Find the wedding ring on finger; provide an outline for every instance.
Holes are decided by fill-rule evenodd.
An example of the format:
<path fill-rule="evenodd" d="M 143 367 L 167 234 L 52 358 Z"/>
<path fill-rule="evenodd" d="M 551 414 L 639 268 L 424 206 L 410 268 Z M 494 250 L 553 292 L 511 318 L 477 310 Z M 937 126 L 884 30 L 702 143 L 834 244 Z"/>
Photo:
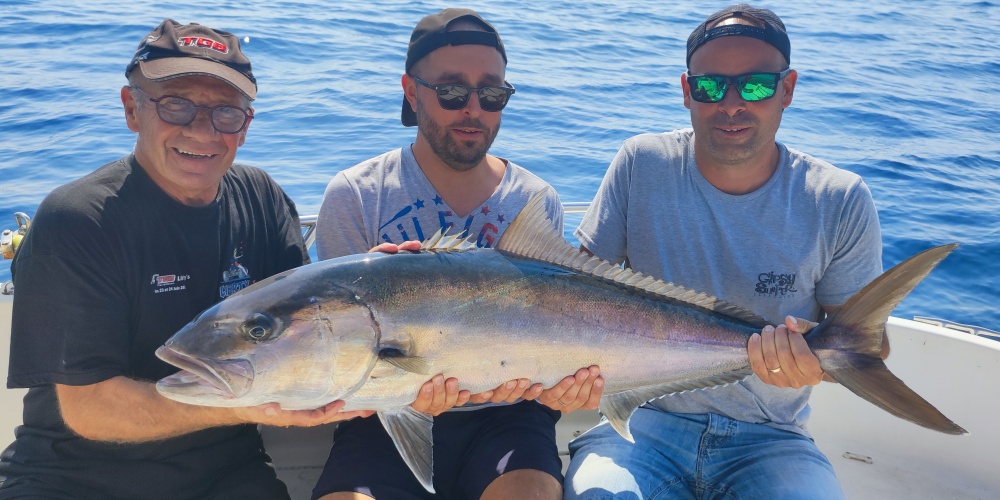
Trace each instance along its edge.
<path fill-rule="evenodd" d="M 557 401 L 561 406 L 565 407 L 569 405 L 569 404 L 562 402 L 561 399 L 557 399 Z"/>
<path fill-rule="evenodd" d="M 767 371 L 772 374 L 777 373 L 782 371 L 781 367 L 779 365 L 779 367 L 772 369 L 768 368 Z"/>

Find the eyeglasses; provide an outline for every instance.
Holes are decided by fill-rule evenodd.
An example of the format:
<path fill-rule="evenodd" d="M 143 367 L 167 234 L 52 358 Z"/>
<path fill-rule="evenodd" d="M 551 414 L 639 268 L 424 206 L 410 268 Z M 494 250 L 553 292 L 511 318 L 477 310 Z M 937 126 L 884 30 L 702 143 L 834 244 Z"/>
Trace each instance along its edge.
<path fill-rule="evenodd" d="M 435 91 L 440 106 L 447 110 L 456 110 L 463 109 L 467 104 L 472 91 L 477 92 L 480 106 L 486 112 L 499 112 L 506 106 L 511 95 L 515 92 L 515 88 L 509 83 L 505 81 L 503 86 L 486 86 L 477 88 L 459 84 L 442 84 L 436 85 L 428 83 L 412 75 L 408 75 L 419 84 Z"/>
<path fill-rule="evenodd" d="M 778 84 L 792 69 L 787 69 L 779 73 L 751 73 L 730 77 L 718 75 L 704 75 L 688 76 L 687 81 L 689 85 L 692 98 L 696 101 L 704 103 L 716 103 L 723 100 L 731 83 L 736 86 L 742 99 L 749 102 L 763 101 L 774 96 Z"/>
<path fill-rule="evenodd" d="M 239 107 L 223 105 L 213 107 L 198 105 L 188 99 L 176 96 L 166 95 L 154 99 L 137 87 L 130 87 L 144 94 L 148 100 L 156 104 L 157 113 L 160 119 L 172 125 L 185 126 L 193 122 L 199 110 L 208 110 L 211 124 L 216 131 L 225 134 L 234 134 L 242 131 L 253 117 L 253 109 L 245 110 Z"/>

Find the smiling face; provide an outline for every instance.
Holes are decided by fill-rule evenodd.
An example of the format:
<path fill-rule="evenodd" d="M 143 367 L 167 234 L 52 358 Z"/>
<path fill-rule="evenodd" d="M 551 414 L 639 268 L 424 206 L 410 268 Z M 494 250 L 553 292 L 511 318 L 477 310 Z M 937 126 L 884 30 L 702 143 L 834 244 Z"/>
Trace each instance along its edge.
<path fill-rule="evenodd" d="M 502 112 L 487 112 L 482 110 L 477 94 L 470 95 L 468 104 L 460 110 L 446 110 L 439 105 L 435 90 L 416 84 L 409 76 L 404 76 L 404 88 L 407 96 L 416 113 L 419 131 L 415 148 L 428 148 L 448 167 L 456 171 L 468 171 L 483 161 L 499 130 Z M 449 45 L 437 49 L 418 62 L 411 71 L 417 77 L 432 84 L 456 83 L 471 87 L 504 86 L 505 66 L 502 56 L 495 48 L 481 45 Z"/>
<path fill-rule="evenodd" d="M 214 129 L 206 110 L 200 110 L 194 121 L 185 126 L 171 125 L 157 116 L 156 104 L 150 101 L 141 93 L 133 93 L 126 87 L 120 91 L 129 129 L 138 134 L 134 152 L 138 162 L 160 188 L 178 202 L 193 206 L 203 206 L 212 202 L 217 194 L 221 178 L 233 163 L 238 147 L 244 143 L 248 126 L 236 134 L 221 134 Z M 150 97 L 157 98 L 167 95 L 182 97 L 202 106 L 215 106 L 226 105 L 249 109 L 247 99 L 232 86 L 218 79 L 206 76 L 185 76 L 156 83 L 135 74 L 134 83 Z"/>
<path fill-rule="evenodd" d="M 797 73 L 792 71 L 780 83 L 773 97 L 762 101 L 748 102 L 742 99 L 738 91 L 731 86 L 722 100 L 716 103 L 701 103 L 691 98 L 691 90 L 686 79 L 681 77 L 685 107 L 689 108 L 695 135 L 696 160 L 700 168 L 773 168 L 777 161 L 777 149 L 775 145 L 775 136 L 779 127 L 783 110 L 791 103 Z M 742 36 L 725 36 L 707 42 L 692 55 L 689 71 L 690 76 L 706 74 L 733 76 L 755 72 L 780 72 L 788 66 L 778 49 L 760 40 Z"/>

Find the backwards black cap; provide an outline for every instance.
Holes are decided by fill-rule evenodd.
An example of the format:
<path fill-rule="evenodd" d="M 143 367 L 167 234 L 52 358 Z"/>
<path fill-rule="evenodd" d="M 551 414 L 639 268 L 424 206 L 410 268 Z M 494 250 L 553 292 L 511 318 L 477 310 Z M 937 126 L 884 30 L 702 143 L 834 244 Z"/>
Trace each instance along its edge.
<path fill-rule="evenodd" d="M 251 100 L 256 98 L 257 87 L 249 59 L 242 53 L 238 38 L 230 33 L 194 23 L 182 25 L 171 19 L 166 19 L 146 36 L 139 45 L 125 72 L 127 77 L 134 69 L 139 68 L 143 75 L 153 81 L 161 81 L 183 76 L 207 75 L 227 82 Z"/>
<path fill-rule="evenodd" d="M 768 9 L 755 8 L 747 4 L 741 4 L 728 7 L 711 15 L 692 32 L 687 41 L 687 55 L 686 62 L 689 68 L 693 53 L 704 44 L 713 39 L 728 36 L 747 36 L 766 42 L 779 50 L 786 60 L 790 64 L 790 42 L 783 23 L 778 16 Z M 717 21 L 734 17 L 747 18 L 758 21 L 763 27 L 754 26 L 743 24 L 727 24 L 711 28 Z"/>
<path fill-rule="evenodd" d="M 417 62 L 438 48 L 449 45 L 483 45 L 496 48 L 503 58 L 506 65 L 507 58 L 503 44 L 495 28 L 474 11 L 469 9 L 447 8 L 437 13 L 426 16 L 418 23 L 411 35 L 404 69 L 408 73 Z M 464 19 L 471 20 L 487 31 L 449 31 L 448 28 L 453 22 Z M 404 126 L 417 126 L 416 114 L 404 96 L 402 107 L 401 121 Z"/>

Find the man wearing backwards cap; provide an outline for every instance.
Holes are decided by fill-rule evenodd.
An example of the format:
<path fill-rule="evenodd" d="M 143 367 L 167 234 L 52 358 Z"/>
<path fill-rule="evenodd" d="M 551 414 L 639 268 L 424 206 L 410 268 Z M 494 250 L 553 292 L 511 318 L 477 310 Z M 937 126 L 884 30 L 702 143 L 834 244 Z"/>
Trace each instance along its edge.
<path fill-rule="evenodd" d="M 708 17 L 688 38 L 687 73 L 681 77 L 684 104 L 690 111 L 693 129 L 637 136 L 626 141 L 613 161 L 593 203 L 576 233 L 584 249 L 612 262 L 625 262 L 638 272 L 707 293 L 773 321 L 786 318 L 777 328 L 769 326 L 748 341 L 748 355 L 754 375 L 728 386 L 670 395 L 650 402 L 636 410 L 629 422 L 635 445 L 624 440 L 604 421 L 570 444 L 571 462 L 565 485 L 566 498 L 840 498 L 844 497 L 831 465 L 811 440 L 806 428 L 809 392 L 825 375 L 801 335 L 882 272 L 879 222 L 870 193 L 860 177 L 774 141 L 783 111 L 791 102 L 798 74 L 789 68 L 791 47 L 783 23 L 773 12 L 743 4 L 732 6 Z"/>
<path fill-rule="evenodd" d="M 494 27 L 470 9 L 446 9 L 423 18 L 412 32 L 401 83 L 404 92 L 401 119 L 404 126 L 418 126 L 414 144 L 375 157 L 336 174 L 327 188 L 317 222 L 317 250 L 321 260 L 375 249 L 390 252 L 412 248 L 444 227 L 481 247 L 491 247 L 535 192 L 546 192 L 548 212 L 561 230 L 563 210 L 554 188 L 513 162 L 487 153 L 501 123 L 501 111 L 515 90 L 505 79 L 506 52 Z M 584 368 L 547 391 L 527 380 L 515 380 L 477 396 L 457 389 L 459 381 L 436 376 L 423 387 L 413 408 L 435 416 L 433 427 L 433 487 L 437 494 L 432 497 L 406 464 L 377 418 L 358 419 L 338 427 L 330 457 L 313 495 L 327 499 L 358 498 L 396 499 L 419 498 L 561 498 L 561 464 L 555 445 L 554 427 L 561 411 L 597 407 L 602 383 L 596 367 Z M 469 411 L 443 411 L 463 403 L 514 402 L 521 396 L 526 402 Z"/>
<path fill-rule="evenodd" d="M 11 267 L 17 289 L 13 312 L 8 387 L 29 387 L 24 403 L 24 424 L 0 460 L 0 498 L 131 498 L 135 499 L 288 498 L 288 493 L 270 465 L 255 424 L 315 425 L 356 415 L 338 413 L 341 401 L 315 411 L 287 412 L 270 405 L 240 409 L 189 406 L 161 397 L 154 388 L 155 381 L 177 370 L 154 357 L 154 350 L 201 311 L 250 283 L 308 262 L 295 205 L 263 170 L 232 163 L 254 114 L 250 104 L 258 91 L 249 63 L 234 35 L 195 24 L 182 25 L 167 19 L 142 40 L 126 70 L 128 85 L 120 90 L 127 126 L 138 135 L 133 153 L 53 191 L 40 206 Z"/>

